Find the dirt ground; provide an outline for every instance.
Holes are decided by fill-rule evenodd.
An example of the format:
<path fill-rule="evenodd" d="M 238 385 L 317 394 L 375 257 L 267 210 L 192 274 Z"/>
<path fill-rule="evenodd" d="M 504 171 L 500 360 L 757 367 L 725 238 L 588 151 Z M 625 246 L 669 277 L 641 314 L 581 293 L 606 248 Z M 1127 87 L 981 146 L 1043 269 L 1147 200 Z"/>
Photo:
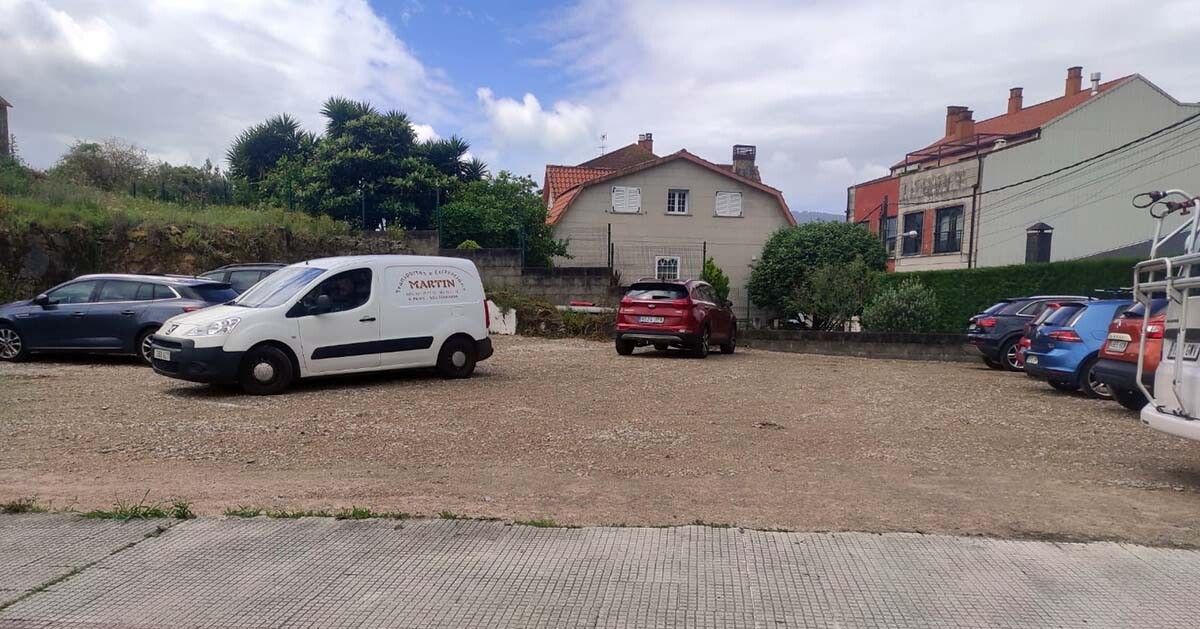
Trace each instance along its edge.
<path fill-rule="evenodd" d="M 167 379 L 125 361 L 88 358 L 0 365 L 0 501 L 33 495 L 55 507 L 98 508 L 120 501 L 186 499 L 203 515 L 241 505 L 274 508 L 335 508 L 357 506 L 419 514 L 452 513 L 517 520 L 550 518 L 561 524 L 670 525 L 697 521 L 794 530 L 915 531 L 1070 539 L 1118 539 L 1155 544 L 1200 545 L 1200 444 L 1151 432 L 1118 405 L 1060 393 L 1020 375 L 993 372 L 980 365 L 875 360 L 751 351 L 699 360 L 650 352 L 619 358 L 608 343 L 498 337 L 496 354 L 469 381 L 444 381 L 426 372 L 329 379 L 306 383 L 284 396 L 263 398 Z"/>

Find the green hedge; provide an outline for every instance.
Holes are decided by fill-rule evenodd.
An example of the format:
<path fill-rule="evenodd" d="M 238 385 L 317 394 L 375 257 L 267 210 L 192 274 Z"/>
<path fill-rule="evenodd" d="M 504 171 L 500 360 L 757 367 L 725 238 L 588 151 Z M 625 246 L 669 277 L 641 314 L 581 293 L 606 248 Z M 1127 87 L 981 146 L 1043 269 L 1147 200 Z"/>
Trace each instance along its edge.
<path fill-rule="evenodd" d="M 1104 259 L 1087 261 L 1072 261 L 971 269 L 898 273 L 887 273 L 882 279 L 879 289 L 897 286 L 906 278 L 916 277 L 936 295 L 939 307 L 932 330 L 947 332 L 964 332 L 969 317 L 1004 298 L 1041 294 L 1092 295 L 1097 289 L 1113 289 L 1130 287 L 1132 283 L 1132 268 L 1138 259 Z"/>

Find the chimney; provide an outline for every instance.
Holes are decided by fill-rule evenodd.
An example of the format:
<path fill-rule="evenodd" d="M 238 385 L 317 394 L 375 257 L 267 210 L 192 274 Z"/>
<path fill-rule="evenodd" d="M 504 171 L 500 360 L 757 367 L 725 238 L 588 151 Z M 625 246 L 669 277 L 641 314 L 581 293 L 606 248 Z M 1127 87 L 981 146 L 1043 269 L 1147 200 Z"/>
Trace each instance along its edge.
<path fill-rule="evenodd" d="M 653 138 L 652 133 L 647 132 L 638 135 L 638 146 L 652 153 L 653 153 Z"/>
<path fill-rule="evenodd" d="M 946 120 L 945 125 L 945 137 L 949 138 L 955 136 L 957 131 L 957 122 L 961 113 L 969 109 L 964 106 L 947 106 Z"/>
<path fill-rule="evenodd" d="M 1014 87 L 1010 89 L 1010 95 L 1008 101 L 1008 105 L 1007 114 L 1013 114 L 1018 112 L 1022 109 L 1023 103 L 1023 87 Z"/>
<path fill-rule="evenodd" d="M 969 139 L 975 135 L 975 122 L 973 119 L 973 110 L 966 109 L 959 113 L 959 117 L 956 123 L 954 138 L 961 141 Z"/>
<path fill-rule="evenodd" d="M 1065 96 L 1071 96 L 1082 91 L 1082 66 L 1074 66 L 1069 68 L 1065 84 Z"/>
<path fill-rule="evenodd" d="M 1094 96 L 1099 93 L 1099 87 L 1101 79 L 1101 72 L 1094 72 L 1090 74 L 1091 86 L 1091 90 L 1090 94 Z"/>
<path fill-rule="evenodd" d="M 7 111 L 11 104 L 6 101 L 3 97 L 0 97 L 0 158 L 12 156 L 12 149 L 10 145 L 10 138 L 7 115 Z"/>
<path fill-rule="evenodd" d="M 756 152 L 756 147 L 752 145 L 733 145 L 732 165 L 734 173 L 740 176 L 756 181 L 760 180 L 755 164 Z"/>

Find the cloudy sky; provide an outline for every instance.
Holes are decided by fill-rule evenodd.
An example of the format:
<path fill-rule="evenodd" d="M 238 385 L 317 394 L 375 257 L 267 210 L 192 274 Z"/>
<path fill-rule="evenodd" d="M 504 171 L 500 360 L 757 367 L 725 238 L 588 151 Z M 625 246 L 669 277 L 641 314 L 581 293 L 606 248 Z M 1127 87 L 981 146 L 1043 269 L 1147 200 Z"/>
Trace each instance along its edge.
<path fill-rule="evenodd" d="M 684 148 L 714 161 L 728 161 L 732 143 L 756 144 L 764 181 L 783 190 L 793 210 L 843 211 L 847 185 L 882 174 L 886 166 L 941 135 L 946 104 L 970 105 L 980 119 L 1003 112 L 1009 86 L 1024 86 L 1026 105 L 1060 95 L 1067 66 L 1079 65 L 1108 79 L 1139 72 L 1182 101 L 1200 101 L 1200 67 L 1193 52 L 1200 32 L 1200 0 L 1055 2 L 1018 0 L 973 2 L 863 0 L 721 1 L 583 0 L 572 4 L 545 1 L 473 2 L 330 0 L 287 1 L 149 0 L 92 1 L 0 0 L 0 95 L 13 103 L 9 122 L 26 162 L 49 167 L 73 140 L 117 137 L 140 144 L 155 157 L 177 163 L 223 162 L 230 139 L 243 128 L 276 113 L 289 112 L 315 131 L 322 127 L 317 111 L 328 95 L 344 95 L 407 111 L 424 135 L 463 135 L 492 167 L 540 177 L 545 163 L 575 163 L 599 154 L 602 134 L 611 149 L 634 141 L 638 132 L 653 131 L 659 155 Z"/>

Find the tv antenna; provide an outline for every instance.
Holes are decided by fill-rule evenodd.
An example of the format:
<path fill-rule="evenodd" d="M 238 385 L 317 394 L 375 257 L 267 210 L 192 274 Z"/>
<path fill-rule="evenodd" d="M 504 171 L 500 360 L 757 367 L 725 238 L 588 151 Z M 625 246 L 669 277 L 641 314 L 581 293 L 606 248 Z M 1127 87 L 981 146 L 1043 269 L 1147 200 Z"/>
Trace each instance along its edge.
<path fill-rule="evenodd" d="M 607 135 L 606 133 L 600 135 L 600 143 L 599 147 L 601 155 L 604 155 L 606 151 Z"/>

